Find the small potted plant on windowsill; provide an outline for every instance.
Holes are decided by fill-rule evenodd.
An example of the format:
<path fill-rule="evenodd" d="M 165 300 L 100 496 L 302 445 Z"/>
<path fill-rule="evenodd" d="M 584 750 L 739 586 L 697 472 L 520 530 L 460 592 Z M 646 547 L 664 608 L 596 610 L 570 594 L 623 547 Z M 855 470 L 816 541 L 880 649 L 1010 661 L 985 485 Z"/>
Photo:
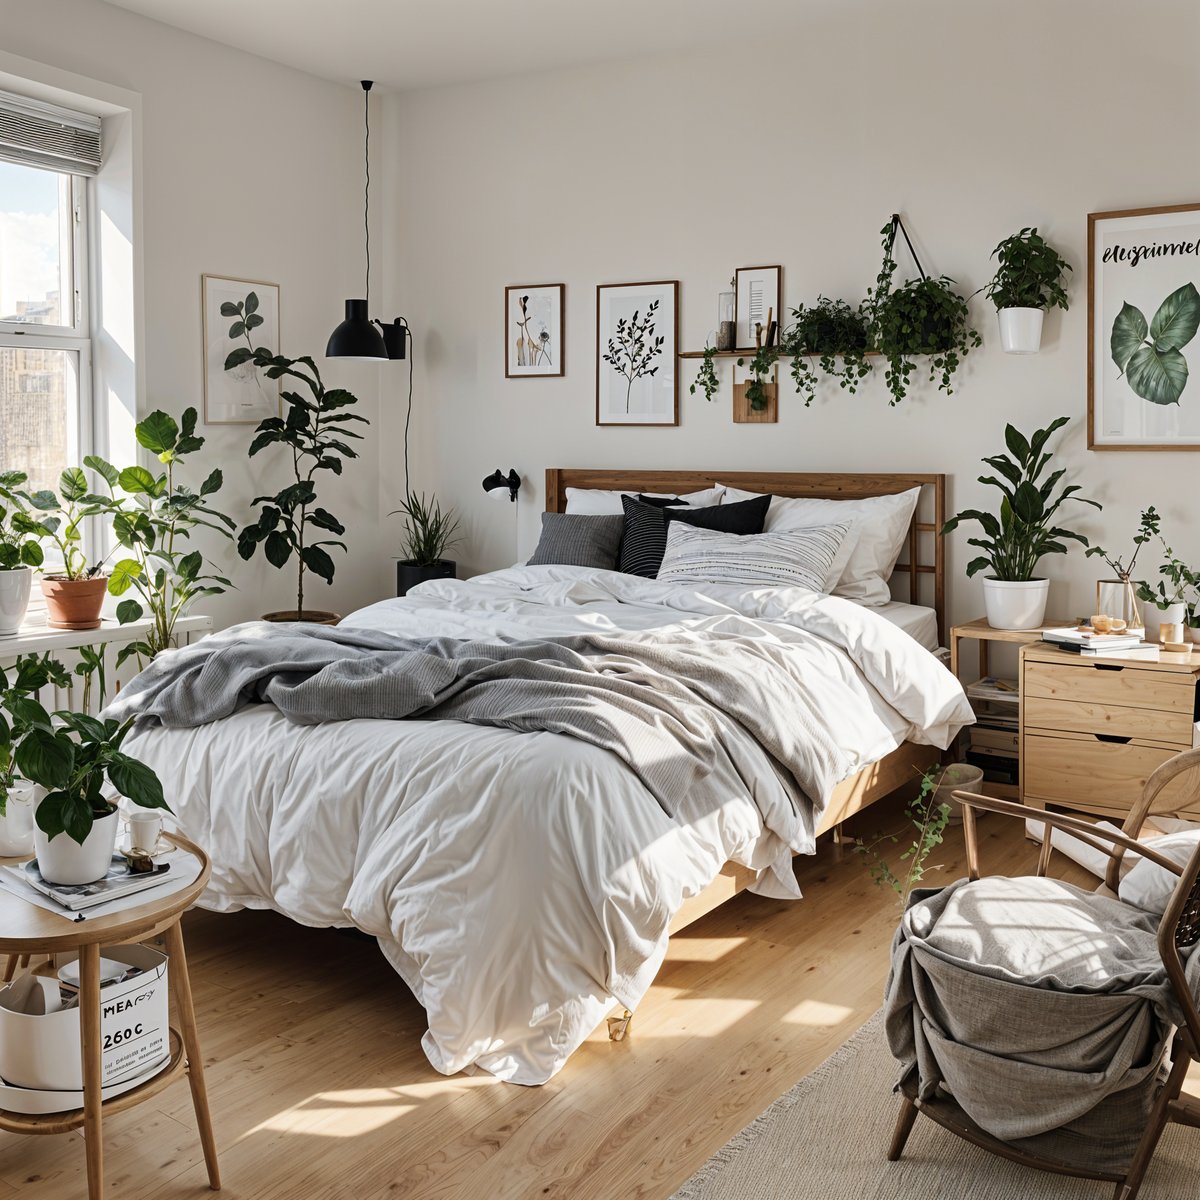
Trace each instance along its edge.
<path fill-rule="evenodd" d="M 48 489 L 25 495 L 31 506 L 40 514 L 36 521 L 46 537 L 58 550 L 62 560 L 62 570 L 42 575 L 41 586 L 47 609 L 47 624 L 53 628 L 72 630 L 97 629 L 109 579 L 107 574 L 101 574 L 105 560 L 90 565 L 82 548 L 82 526 L 86 520 L 110 511 L 113 507 L 109 500 L 92 492 L 84 470 L 78 466 L 65 468 L 59 479 L 59 496 Z"/>
<path fill-rule="evenodd" d="M 457 542 L 458 520 L 452 509 L 443 510 L 435 496 L 426 501 L 424 496 L 409 493 L 397 510 L 393 510 L 389 515 L 401 515 L 405 520 L 404 541 L 405 556 L 397 562 L 397 596 L 406 595 L 410 588 L 431 579 L 454 578 L 456 574 L 456 562 L 445 557 L 447 550 Z"/>
<path fill-rule="evenodd" d="M 155 771 L 121 751 L 121 745 L 132 724 L 65 711 L 51 717 L 42 710 L 16 746 L 15 762 L 23 777 L 47 790 L 35 809 L 34 841 L 39 871 L 47 883 L 84 884 L 103 878 L 110 866 L 120 820 L 117 803 L 104 794 L 105 780 L 118 794 L 143 807 L 170 811 Z"/>
<path fill-rule="evenodd" d="M 984 290 L 997 309 L 1002 348 L 1006 354 L 1031 354 L 1040 351 L 1044 311 L 1052 306 L 1068 310 L 1067 293 L 1064 286 L 1065 273 L 1073 269 L 1039 234 L 1036 227 L 1026 227 L 999 243 L 992 255 L 998 262 L 997 272 Z"/>
<path fill-rule="evenodd" d="M 1053 456 L 1045 450 L 1049 438 L 1070 419 L 1062 416 L 1027 438 L 1010 424 L 1006 427 L 1006 445 L 1011 455 L 999 454 L 981 460 L 998 474 L 978 477 L 980 483 L 997 488 L 1002 494 L 999 515 L 979 510 L 964 510 L 945 523 L 940 535 L 951 533 L 964 519 L 979 523 L 985 536 L 969 539 L 969 544 L 984 551 L 967 565 L 968 578 L 985 570 L 984 595 L 987 620 L 993 628 L 1012 630 L 1037 628 L 1044 620 L 1050 580 L 1033 575 L 1043 555 L 1067 553 L 1066 539 L 1088 546 L 1087 537 L 1053 523 L 1064 501 L 1073 500 L 1101 509 L 1099 502 L 1079 496 L 1080 485 L 1069 484 L 1054 492 L 1064 473 L 1058 469 L 1044 482 L 1038 482 Z"/>
<path fill-rule="evenodd" d="M 28 606 L 34 569 L 44 562 L 44 553 L 40 542 L 46 533 L 29 513 L 23 485 L 28 481 L 27 474 L 19 471 L 0 471 L 0 637 L 15 636 L 24 621 Z"/>

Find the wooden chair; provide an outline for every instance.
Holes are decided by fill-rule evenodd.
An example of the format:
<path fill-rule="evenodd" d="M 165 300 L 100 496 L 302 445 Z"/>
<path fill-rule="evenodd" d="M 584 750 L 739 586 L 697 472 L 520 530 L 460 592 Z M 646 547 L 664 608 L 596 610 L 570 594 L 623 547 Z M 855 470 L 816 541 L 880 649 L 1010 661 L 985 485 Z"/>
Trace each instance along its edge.
<path fill-rule="evenodd" d="M 1115 895 L 1119 883 L 1121 861 L 1130 849 L 1180 877 L 1156 933 L 1158 949 L 1184 1020 L 1173 1036 L 1170 1073 L 1157 1095 L 1137 1149 L 1124 1174 L 1099 1171 L 1084 1164 L 1070 1165 L 1039 1157 L 997 1139 L 976 1125 L 949 1096 L 920 1100 L 915 1069 L 901 1082 L 902 1105 L 888 1155 L 889 1161 L 899 1161 L 918 1115 L 924 1114 L 955 1135 L 994 1154 L 1045 1171 L 1115 1184 L 1114 1200 L 1134 1200 L 1168 1121 L 1200 1128 L 1200 1102 L 1180 1095 L 1190 1064 L 1200 1058 L 1200 1015 L 1185 976 L 1180 950 L 1200 944 L 1200 846 L 1184 868 L 1134 839 L 1148 816 L 1196 806 L 1200 798 L 1200 750 L 1190 750 L 1169 759 L 1151 775 L 1120 834 L 1094 828 L 1093 822 L 984 796 L 955 791 L 952 798 L 962 806 L 969 878 L 979 879 L 976 813 L 982 811 L 1038 820 L 1046 826 L 1036 874 L 1045 875 L 1052 855 L 1051 829 L 1061 829 L 1109 857 L 1105 885 Z M 1176 780 L 1170 799 L 1161 793 Z"/>

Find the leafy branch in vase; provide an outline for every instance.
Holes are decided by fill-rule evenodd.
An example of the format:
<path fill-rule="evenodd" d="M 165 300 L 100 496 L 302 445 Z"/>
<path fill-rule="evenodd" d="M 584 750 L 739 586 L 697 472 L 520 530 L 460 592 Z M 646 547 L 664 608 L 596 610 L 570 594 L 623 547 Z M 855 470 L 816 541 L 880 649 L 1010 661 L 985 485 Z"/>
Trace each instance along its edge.
<path fill-rule="evenodd" d="M 644 318 L 637 309 L 630 318 L 618 318 L 614 338 L 609 338 L 607 351 L 602 359 L 611 365 L 616 372 L 627 379 L 626 413 L 630 412 L 632 384 L 638 379 L 651 377 L 657 373 L 660 364 L 654 362 L 662 353 L 665 340 L 663 336 L 655 336 L 656 316 L 660 301 L 655 299 L 647 308 Z"/>

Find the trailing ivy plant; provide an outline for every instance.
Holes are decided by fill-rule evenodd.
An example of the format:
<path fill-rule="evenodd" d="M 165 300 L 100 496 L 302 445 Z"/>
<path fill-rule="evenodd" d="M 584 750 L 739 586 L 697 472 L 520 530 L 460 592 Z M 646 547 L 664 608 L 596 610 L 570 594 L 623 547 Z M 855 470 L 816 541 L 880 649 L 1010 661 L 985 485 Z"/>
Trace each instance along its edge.
<path fill-rule="evenodd" d="M 354 423 L 369 424 L 366 418 L 347 411 L 358 399 L 346 389 L 326 387 L 314 360 L 308 356 L 289 358 L 253 344 L 251 332 L 261 324 L 256 293 L 250 292 L 244 301 L 222 304 L 221 315 L 235 318 L 228 332 L 232 339 L 246 338 L 247 346 L 235 349 L 226 357 L 225 370 L 230 371 L 250 361 L 272 380 L 284 378 L 295 381 L 307 391 L 285 390 L 281 395 L 287 406 L 286 417 L 268 417 L 258 425 L 247 454 L 252 458 L 270 446 L 281 445 L 290 451 L 292 482 L 276 494 L 257 496 L 251 503 L 259 507 L 258 520 L 242 528 L 238 536 L 238 553 L 245 561 L 252 558 L 260 546 L 269 564 L 281 569 L 295 556 L 297 572 L 296 617 L 304 620 L 305 574 L 310 571 L 331 585 L 336 567 L 327 547 L 345 550 L 343 523 L 318 503 L 317 478 L 325 471 L 341 476 L 345 459 L 359 457 L 346 439 L 361 440 L 361 435 L 348 427 Z M 314 537 L 313 530 L 334 534 L 333 538 Z"/>
<path fill-rule="evenodd" d="M 940 866 L 928 866 L 928 859 L 943 842 L 945 830 L 951 814 L 951 806 L 944 802 L 936 802 L 937 788 L 944 773 L 935 766 L 923 773 L 917 794 L 906 807 L 905 813 L 908 823 L 916 832 L 916 836 L 899 855 L 894 867 L 889 860 L 887 847 L 900 845 L 899 834 L 877 834 L 871 842 L 857 839 L 854 851 L 871 860 L 870 874 L 877 886 L 891 888 L 898 896 L 902 909 L 906 909 L 912 891 L 924 878 L 927 871 L 940 869 Z"/>
<path fill-rule="evenodd" d="M 1026 227 L 999 243 L 991 255 L 997 260 L 997 272 L 983 290 L 998 310 L 1006 308 L 1068 309 L 1068 299 L 1064 284 L 1065 273 L 1073 269 L 1039 234 L 1036 227 Z"/>
<path fill-rule="evenodd" d="M 695 381 L 690 385 L 689 392 L 694 396 L 699 389 L 704 393 L 706 400 L 710 402 L 719 389 L 719 381 L 715 371 L 715 357 L 717 350 L 715 346 L 706 346 L 703 352 L 703 358 Z"/>
<path fill-rule="evenodd" d="M 814 306 L 792 309 L 794 324 L 783 334 L 782 353 L 792 356 L 790 370 L 797 389 L 807 408 L 815 397 L 817 377 L 812 361 L 815 357 L 825 374 L 838 380 L 840 386 L 853 394 L 871 370 L 871 362 L 866 356 L 869 334 L 867 317 L 862 306 L 852 309 L 846 301 L 830 299 L 822 295 Z"/>
<path fill-rule="evenodd" d="M 768 404 L 768 396 L 766 391 L 767 379 L 782 352 L 778 346 L 763 346 L 758 348 L 755 354 L 748 364 L 750 378 L 746 385 L 745 394 L 751 410 L 757 412 L 765 411 Z M 747 365 L 745 358 L 738 358 L 737 366 Z"/>
<path fill-rule="evenodd" d="M 886 381 L 894 406 L 905 399 L 915 367 L 914 357 L 929 356 L 929 380 L 948 394 L 953 394 L 953 379 L 969 350 L 983 344 L 979 334 L 970 326 L 967 300 L 954 290 L 956 282 L 945 275 L 930 279 L 917 262 L 920 278 L 908 280 L 897 289 L 892 286 L 897 265 L 892 253 L 897 229 L 903 229 L 897 214 L 881 229 L 883 260 L 875 288 L 868 292 L 867 309 L 870 314 L 873 347 L 887 360 Z"/>
<path fill-rule="evenodd" d="M 233 585 L 228 579 L 209 570 L 202 551 L 191 547 L 192 534 L 203 526 L 229 539 L 236 524 L 231 518 L 211 507 L 210 499 L 223 485 L 222 471 L 214 468 L 196 490 L 178 481 L 176 472 L 206 441 L 196 435 L 197 409 L 187 408 L 178 423 L 167 412 L 154 411 L 134 427 L 138 444 L 155 454 L 164 469 L 156 474 L 139 464 L 120 470 L 97 456 L 86 456 L 83 464 L 101 476 L 109 489 L 114 538 L 125 555 L 113 564 L 108 583 L 109 594 L 122 598 L 115 612 L 121 625 L 149 616 L 151 626 L 143 637 L 120 648 L 117 665 L 134 655 L 141 667 L 175 643 L 175 626 L 199 597 L 220 594 Z"/>

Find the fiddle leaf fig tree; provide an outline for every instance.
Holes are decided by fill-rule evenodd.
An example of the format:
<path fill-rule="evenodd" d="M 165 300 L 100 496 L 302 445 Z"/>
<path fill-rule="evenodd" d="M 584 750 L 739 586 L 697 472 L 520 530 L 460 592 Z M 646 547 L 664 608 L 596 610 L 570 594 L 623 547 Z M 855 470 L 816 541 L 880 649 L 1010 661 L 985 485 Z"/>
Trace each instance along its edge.
<path fill-rule="evenodd" d="M 252 331 L 260 325 L 257 294 L 250 292 L 244 301 L 222 304 L 222 315 L 234 318 L 229 331 L 231 339 L 245 338 L 247 346 L 235 348 L 227 357 L 224 370 L 231 371 L 251 362 L 271 380 L 288 379 L 300 387 L 281 392 L 288 409 L 285 417 L 269 417 L 259 424 L 247 454 L 251 457 L 276 444 L 289 450 L 292 481 L 275 495 L 260 495 L 251 502 L 259 509 L 257 520 L 241 529 L 237 542 L 239 556 L 249 561 L 260 548 L 270 565 L 281 569 L 294 558 L 297 570 L 296 617 L 304 620 L 305 580 L 309 571 L 331 585 L 336 567 L 327 547 L 345 550 L 343 523 L 319 503 L 317 480 L 324 471 L 341 476 L 345 459 L 357 458 L 357 451 L 347 443 L 363 437 L 349 426 L 369 423 L 366 418 L 346 411 L 358 402 L 355 396 L 343 388 L 327 388 L 312 357 L 289 358 L 253 344 Z"/>

